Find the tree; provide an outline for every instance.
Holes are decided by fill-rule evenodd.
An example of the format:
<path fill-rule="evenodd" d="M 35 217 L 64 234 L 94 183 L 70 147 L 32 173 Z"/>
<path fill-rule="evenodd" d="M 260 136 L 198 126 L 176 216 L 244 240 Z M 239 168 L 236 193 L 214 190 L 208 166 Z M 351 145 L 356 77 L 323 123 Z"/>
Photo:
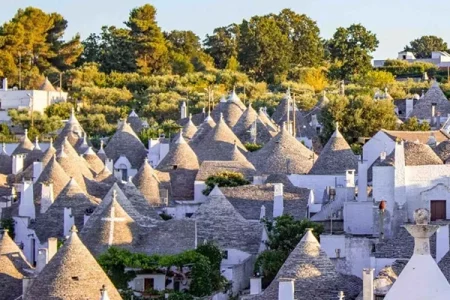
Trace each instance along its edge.
<path fill-rule="evenodd" d="M 322 111 L 320 116 L 323 127 L 321 138 L 322 142 L 326 143 L 335 130 L 335 123 L 339 122 L 339 130 L 350 144 L 356 142 L 361 137 L 370 137 L 380 130 L 383 129 L 391 130 L 396 128 L 396 122 L 397 118 L 394 111 L 394 104 L 388 100 L 374 101 L 371 96 L 362 96 L 351 98 L 342 96 L 337 98 L 332 98 Z"/>
<path fill-rule="evenodd" d="M 324 55 L 324 50 L 323 43 L 320 37 L 320 30 L 315 22 L 304 14 L 300 15 L 289 9 L 283 9 L 277 16 L 278 24 L 284 35 L 288 36 L 290 43 L 291 54 L 290 63 L 303 67 L 315 67 L 323 65 Z"/>
<path fill-rule="evenodd" d="M 262 272 L 264 283 L 264 285 L 268 285 L 274 278 L 284 262 L 292 251 L 300 241 L 308 228 L 313 228 L 313 234 L 319 239 L 320 234 L 323 232 L 323 225 L 305 219 L 301 220 L 295 220 L 291 215 L 283 215 L 276 218 L 272 221 L 265 220 L 267 230 L 268 230 L 267 250 L 263 252 L 259 255 L 255 264 L 255 272 Z"/>
<path fill-rule="evenodd" d="M 240 37 L 238 41 L 238 59 L 243 70 L 255 74 L 256 79 L 267 81 L 273 83 L 282 81 L 281 79 L 286 75 L 289 67 L 291 49 L 291 45 L 288 36 L 283 33 L 277 22 L 277 18 L 273 15 L 261 16 L 263 17 L 255 16 L 248 21 L 244 20 L 240 26 Z"/>
<path fill-rule="evenodd" d="M 168 50 L 164 36 L 157 24 L 155 20 L 156 10 L 152 5 L 146 3 L 146 5 L 133 9 L 130 14 L 129 19 L 125 24 L 129 27 L 131 31 L 130 34 L 134 41 L 136 46 L 135 50 L 137 55 L 136 62 L 140 73 L 147 75 L 163 71 L 167 66 L 168 54 Z"/>
<path fill-rule="evenodd" d="M 203 192 L 204 195 L 209 195 L 209 194 L 216 184 L 220 187 L 233 187 L 245 185 L 251 183 L 245 179 L 244 175 L 241 173 L 230 171 L 223 171 L 211 176 L 207 178 L 205 182 L 206 188 Z"/>
<path fill-rule="evenodd" d="M 363 74 L 371 69 L 371 52 L 375 51 L 379 43 L 375 34 L 369 31 L 363 26 L 360 24 L 354 24 L 347 28 L 339 27 L 334 35 L 327 43 L 328 50 L 330 54 L 331 61 L 335 64 L 336 71 L 333 75 L 340 79 L 349 79 L 354 75 Z"/>
<path fill-rule="evenodd" d="M 366 73 L 356 77 L 356 82 L 360 85 L 366 87 L 385 89 L 387 86 L 395 82 L 395 78 L 391 73 L 384 71 L 375 70 L 371 70 Z"/>
<path fill-rule="evenodd" d="M 405 46 L 403 50 L 412 52 L 416 58 L 431 58 L 431 52 L 436 51 L 447 51 L 448 47 L 446 42 L 442 38 L 435 36 L 431 35 L 429 36 L 423 36 L 410 42 L 410 44 Z"/>
<path fill-rule="evenodd" d="M 240 27 L 236 24 L 231 24 L 231 25 L 224 27 L 215 28 L 212 35 L 207 35 L 204 41 L 205 52 L 211 56 L 214 60 L 215 65 L 217 68 L 224 69 L 231 57 L 237 57 L 238 53 L 238 42 Z"/>
<path fill-rule="evenodd" d="M 430 124 L 426 121 L 420 123 L 416 117 L 411 117 L 402 124 L 400 126 L 400 130 L 409 131 L 427 131 L 431 130 Z"/>
<path fill-rule="evenodd" d="M 236 57 L 232 56 L 228 61 L 225 68 L 228 70 L 233 71 L 238 71 L 239 67 L 239 63 Z"/>
<path fill-rule="evenodd" d="M 18 83 L 17 73 L 9 73 L 21 64 L 24 77 L 31 73 L 41 73 L 53 67 L 61 71 L 71 67 L 81 53 L 82 47 L 78 34 L 67 42 L 63 41 L 63 36 L 67 27 L 67 21 L 60 15 L 56 13 L 47 14 L 38 8 L 30 7 L 23 9 L 19 9 L 14 17 L 0 28 L 0 52 L 6 52 L 14 55 L 14 59 L 15 68 L 11 66 L 12 61 L 10 56 L 7 59 L 8 68 L 3 69 L 4 75 L 10 78 L 11 83 Z"/>

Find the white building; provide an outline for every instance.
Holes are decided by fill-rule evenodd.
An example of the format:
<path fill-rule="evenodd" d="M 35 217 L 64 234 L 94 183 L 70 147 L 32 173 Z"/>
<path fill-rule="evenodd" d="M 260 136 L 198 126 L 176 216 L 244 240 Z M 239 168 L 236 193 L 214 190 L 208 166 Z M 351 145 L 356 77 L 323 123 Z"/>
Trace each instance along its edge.
<path fill-rule="evenodd" d="M 8 88 L 8 82 L 6 78 L 3 81 L 2 89 L 0 91 L 0 121 L 9 121 L 8 110 L 13 109 L 35 111 L 42 113 L 44 112 L 45 108 L 52 104 L 67 101 L 68 93 L 60 90 L 56 90 L 47 78 L 41 86 L 39 90 L 19 90 L 15 88 L 11 89 Z"/>
<path fill-rule="evenodd" d="M 416 58 L 412 52 L 406 51 L 402 51 L 398 53 L 397 60 L 406 61 L 410 63 L 417 62 L 422 62 L 431 63 L 435 65 L 439 68 L 446 67 L 450 67 L 450 54 L 446 52 L 442 51 L 433 51 L 430 58 Z M 375 68 L 383 67 L 386 61 L 387 60 L 374 60 L 373 64 Z"/>

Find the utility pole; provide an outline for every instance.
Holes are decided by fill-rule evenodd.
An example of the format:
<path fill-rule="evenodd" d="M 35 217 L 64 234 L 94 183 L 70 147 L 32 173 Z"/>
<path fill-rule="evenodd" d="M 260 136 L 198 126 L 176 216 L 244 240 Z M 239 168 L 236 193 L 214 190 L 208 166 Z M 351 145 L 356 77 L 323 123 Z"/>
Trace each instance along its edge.
<path fill-rule="evenodd" d="M 296 138 L 296 111 L 295 98 L 295 94 L 294 92 L 292 97 L 293 101 L 293 130 L 292 128 L 294 138 Z"/>
<path fill-rule="evenodd" d="M 21 90 L 22 72 L 21 56 L 21 55 L 20 51 L 19 53 L 19 90 Z"/>

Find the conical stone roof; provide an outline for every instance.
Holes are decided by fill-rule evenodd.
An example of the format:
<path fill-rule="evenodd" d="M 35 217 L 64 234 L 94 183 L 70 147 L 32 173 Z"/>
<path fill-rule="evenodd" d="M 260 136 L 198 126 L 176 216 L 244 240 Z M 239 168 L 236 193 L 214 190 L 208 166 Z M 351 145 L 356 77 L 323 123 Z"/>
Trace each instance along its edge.
<path fill-rule="evenodd" d="M 39 86 L 39 90 L 51 92 L 55 92 L 56 90 L 52 84 L 48 79 L 48 77 L 46 77 L 44 81 L 40 87 Z"/>
<path fill-rule="evenodd" d="M 358 163 L 358 159 L 351 149 L 349 145 L 337 128 L 321 152 L 319 157 L 312 168 L 309 174 L 316 175 L 328 175 L 345 174 L 346 170 L 357 170 Z"/>
<path fill-rule="evenodd" d="M 335 299 L 339 291 L 344 291 L 344 294 L 350 299 L 354 299 L 360 292 L 362 288 L 362 284 L 361 280 L 355 276 L 345 276 L 337 272 L 334 265 L 321 248 L 319 243 L 313 234 L 309 229 L 288 257 L 272 282 L 258 299 L 270 300 L 274 299 L 278 299 L 278 281 L 283 278 L 294 279 L 294 283 L 295 299 L 302 300 L 312 300 Z"/>
<path fill-rule="evenodd" d="M 208 114 L 203 123 L 198 126 L 197 131 L 192 138 L 190 142 L 191 145 L 195 145 L 200 143 L 216 125 L 216 123 L 210 115 Z"/>
<path fill-rule="evenodd" d="M 46 166 L 49 161 L 55 156 L 57 151 L 56 150 L 53 145 L 53 140 L 50 140 L 50 143 L 48 149 L 44 152 L 42 157 L 41 160 L 43 164 L 43 166 Z"/>
<path fill-rule="evenodd" d="M 137 235 L 137 227 L 134 221 L 117 201 L 117 200 L 113 195 L 113 199 L 106 205 L 99 207 L 95 214 L 91 215 L 81 233 L 81 239 L 94 256 L 97 256 L 107 251 L 108 247 L 117 247 L 130 248 L 133 241 L 134 235 Z"/>
<path fill-rule="evenodd" d="M 123 155 L 129 160 L 133 168 L 138 169 L 144 159 L 147 155 L 147 151 L 145 147 L 128 123 L 122 122 L 119 127 L 115 134 L 112 136 L 107 145 L 104 149 L 106 156 L 116 162 L 119 157 Z"/>
<path fill-rule="evenodd" d="M 244 110 L 240 108 L 238 104 L 234 102 L 227 102 L 225 106 L 225 108 L 223 112 L 223 116 L 226 124 L 231 128 L 234 127 L 242 115 Z"/>
<path fill-rule="evenodd" d="M 69 238 L 50 261 L 33 281 L 26 294 L 24 299 L 35 300 L 62 299 L 98 299 L 100 294 L 99 291 L 104 285 L 107 290 L 111 300 L 118 300 L 122 299 L 117 290 L 103 270 L 91 254 L 78 237 L 75 225 Z"/>
<path fill-rule="evenodd" d="M 65 142 L 66 138 L 72 146 L 73 147 L 74 147 L 81 141 L 84 131 L 82 127 L 76 117 L 74 111 L 73 108 L 69 119 L 59 134 L 56 138 L 54 144 L 55 144 L 55 148 L 60 148 L 61 145 Z"/>
<path fill-rule="evenodd" d="M 82 156 L 87 163 L 89 167 L 95 174 L 99 174 L 105 167 L 104 163 L 102 161 L 92 149 L 90 146 L 84 153 Z"/>
<path fill-rule="evenodd" d="M 81 188 L 85 191 L 87 191 L 86 183 L 85 178 L 89 179 L 93 179 L 93 175 L 88 166 L 87 162 L 78 155 L 78 154 L 68 141 L 66 140 L 57 153 L 57 160 L 60 165 L 66 173 L 66 174 L 75 179 Z"/>
<path fill-rule="evenodd" d="M 143 128 L 143 123 L 142 121 L 134 110 L 132 110 L 132 111 L 128 116 L 126 122 L 129 123 L 134 132 L 137 133 L 141 132 Z"/>
<path fill-rule="evenodd" d="M 7 230 L 0 230 L 0 255 L 10 254 L 17 253 L 22 253 L 22 252 L 15 242 L 11 239 Z"/>
<path fill-rule="evenodd" d="M 135 185 L 140 191 L 148 202 L 148 204 L 153 206 L 157 206 L 161 205 L 161 201 L 159 189 L 159 185 L 160 183 L 158 179 L 155 171 L 149 164 L 147 159 L 145 159 L 144 162 L 138 172 L 133 178 L 132 180 Z"/>
<path fill-rule="evenodd" d="M 421 99 L 418 100 L 413 109 L 409 117 L 417 117 L 419 120 L 424 119 L 430 120 L 432 116 L 432 106 L 436 104 L 435 112 L 440 114 L 442 116 L 447 116 L 450 112 L 450 103 L 445 95 L 442 91 L 437 82 L 434 82 L 430 88 Z"/>
<path fill-rule="evenodd" d="M 197 128 L 192 121 L 192 117 L 190 114 L 189 119 L 189 121 L 183 126 L 182 131 L 183 137 L 189 140 L 190 140 L 193 138 L 197 131 Z"/>
<path fill-rule="evenodd" d="M 56 199 L 61 192 L 70 180 L 70 178 L 56 160 L 56 157 L 53 157 L 47 164 L 44 168 L 41 174 L 34 185 L 34 193 L 35 199 L 40 199 L 42 184 L 46 184 L 51 183 L 53 184 L 53 195 Z"/>
<path fill-rule="evenodd" d="M 42 159 L 43 155 L 43 153 L 38 143 L 38 139 L 36 138 L 35 146 L 32 151 L 28 153 L 24 161 L 24 169 L 28 168 L 31 165 L 36 161 L 40 161 Z"/>
<path fill-rule="evenodd" d="M 308 149 L 291 135 L 284 128 L 261 149 L 250 154 L 250 160 L 260 174 L 307 174 L 310 170 L 316 157 L 313 152 Z"/>
<path fill-rule="evenodd" d="M 278 131 L 278 127 L 269 117 L 262 107 L 261 107 L 258 112 L 258 115 L 260 119 L 266 126 L 271 132 L 276 131 Z"/>
<path fill-rule="evenodd" d="M 162 161 L 158 164 L 157 169 L 161 171 L 169 171 L 174 170 L 174 165 L 178 169 L 198 170 L 199 166 L 197 156 L 190 146 L 186 142 L 182 136 L 176 142 L 171 144 L 169 151 Z"/>
<path fill-rule="evenodd" d="M 22 137 L 20 142 L 18 146 L 16 148 L 11 155 L 13 156 L 19 154 L 27 154 L 31 152 L 34 148 L 35 147 L 28 137 L 28 132 L 26 129 L 23 137 Z"/>
<path fill-rule="evenodd" d="M 64 238 L 64 208 L 71 208 L 74 219 L 75 225 L 80 228 L 83 228 L 84 224 L 84 218 L 85 214 L 92 213 L 98 204 L 90 199 L 80 187 L 73 177 L 43 215 L 42 213 L 37 217 L 34 228 L 37 235 L 40 241 L 46 241 L 49 237 Z"/>
<path fill-rule="evenodd" d="M 266 126 L 260 119 L 257 113 L 252 107 L 250 103 L 248 107 L 244 112 L 236 124 L 232 129 L 236 135 L 242 142 L 246 142 L 253 143 L 254 139 L 250 131 L 255 127 L 255 121 L 256 123 L 256 144 L 264 144 L 268 142 L 272 137 L 270 130 Z"/>
<path fill-rule="evenodd" d="M 200 143 L 193 145 L 196 153 L 200 161 L 207 161 L 205 160 L 214 161 L 226 161 L 230 160 L 233 152 L 234 147 L 235 143 L 243 152 L 247 152 L 245 147 L 238 138 L 228 126 L 222 117 L 213 130 L 210 131 Z"/>

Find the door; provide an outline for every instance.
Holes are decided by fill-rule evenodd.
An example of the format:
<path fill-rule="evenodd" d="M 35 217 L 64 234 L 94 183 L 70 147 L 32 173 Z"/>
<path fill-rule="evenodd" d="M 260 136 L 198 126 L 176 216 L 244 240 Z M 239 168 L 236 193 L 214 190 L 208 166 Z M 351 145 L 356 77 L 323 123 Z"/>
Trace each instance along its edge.
<path fill-rule="evenodd" d="M 446 201 L 444 200 L 432 200 L 431 203 L 431 221 L 441 220 L 445 220 L 446 218 Z"/>
<path fill-rule="evenodd" d="M 154 278 L 145 278 L 144 281 L 144 291 L 149 291 L 154 289 Z"/>

